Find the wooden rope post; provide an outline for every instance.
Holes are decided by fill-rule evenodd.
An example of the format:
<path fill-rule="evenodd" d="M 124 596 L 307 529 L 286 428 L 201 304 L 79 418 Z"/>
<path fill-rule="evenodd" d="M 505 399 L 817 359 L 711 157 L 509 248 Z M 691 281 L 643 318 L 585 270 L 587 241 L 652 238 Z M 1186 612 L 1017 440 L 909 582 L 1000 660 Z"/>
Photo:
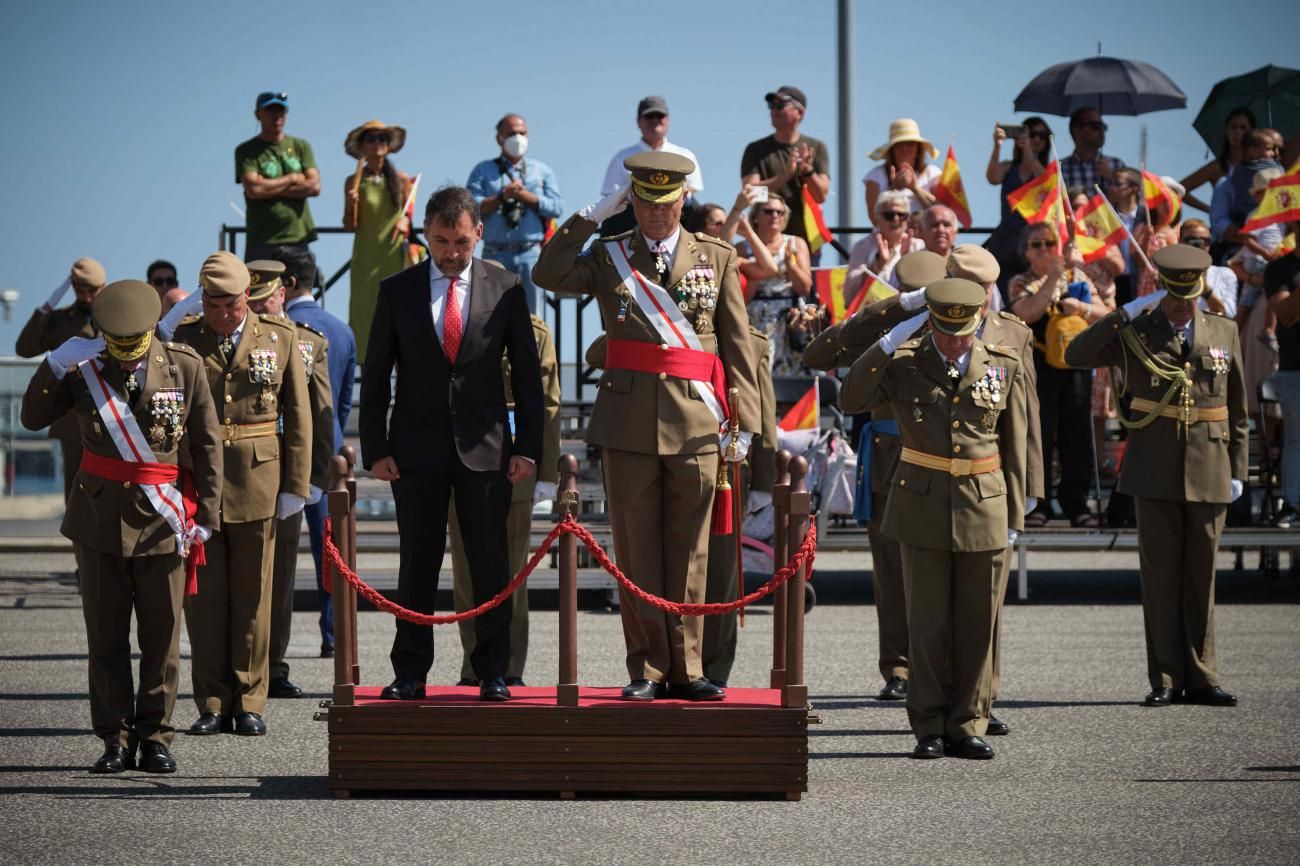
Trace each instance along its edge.
<path fill-rule="evenodd" d="M 785 681 L 782 688 L 782 704 L 786 707 L 804 708 L 808 704 L 808 692 L 803 675 L 803 653 L 805 600 L 805 579 L 809 572 L 806 564 L 801 566 L 787 583 L 786 622 L 786 648 Z M 789 512 L 788 521 L 788 550 L 792 553 L 799 549 L 808 530 L 811 507 L 811 495 L 806 488 L 807 461 L 802 457 L 794 457 L 790 462 Z"/>
<path fill-rule="evenodd" d="M 772 498 L 774 518 L 773 541 L 773 571 L 779 569 L 788 561 L 789 553 L 787 542 L 787 522 L 790 498 L 790 478 L 789 467 L 791 456 L 789 451 L 782 449 L 775 454 L 776 479 L 772 489 Z M 770 675 L 770 688 L 779 689 L 785 685 L 786 646 L 786 615 L 787 585 L 782 583 L 773 591 L 773 660 Z"/>
<path fill-rule="evenodd" d="M 558 569 L 559 573 L 559 676 L 557 686 L 557 705 L 575 707 L 579 704 L 579 688 L 577 682 L 577 538 L 567 532 L 559 537 Z M 578 461 L 572 454 L 563 454 L 558 463 L 559 474 L 557 518 L 561 520 L 570 515 L 576 519 L 579 512 L 579 496 L 577 484 Z"/>
<path fill-rule="evenodd" d="M 333 565 L 327 565 L 332 571 L 328 577 L 332 591 L 334 633 L 335 641 L 333 706 L 351 706 L 354 702 L 356 680 L 352 676 L 351 659 L 356 650 L 355 643 L 350 633 L 351 623 L 350 607 L 354 607 L 351 586 Z M 331 537 L 346 562 L 347 526 L 351 504 L 346 487 L 347 464 L 344 456 L 336 455 L 330 461 L 329 489 L 326 494 L 328 511 L 331 521 Z"/>
<path fill-rule="evenodd" d="M 348 518 L 346 522 L 347 534 L 346 562 L 353 571 L 357 573 L 357 529 L 356 520 L 357 484 L 355 473 L 356 453 L 354 447 L 345 445 L 340 450 L 346 462 L 347 468 L 345 483 L 349 498 Z M 350 622 L 349 632 L 353 642 L 353 652 L 351 657 L 352 673 L 352 682 L 359 685 L 360 681 L 356 592 L 349 588 L 350 603 L 348 607 Z"/>

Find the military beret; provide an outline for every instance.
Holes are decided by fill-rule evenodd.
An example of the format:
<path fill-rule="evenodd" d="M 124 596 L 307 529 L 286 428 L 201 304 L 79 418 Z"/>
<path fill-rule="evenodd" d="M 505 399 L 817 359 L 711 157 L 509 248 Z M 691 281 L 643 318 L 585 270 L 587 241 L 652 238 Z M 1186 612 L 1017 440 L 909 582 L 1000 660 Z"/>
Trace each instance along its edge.
<path fill-rule="evenodd" d="M 219 251 L 209 256 L 202 265 L 199 276 L 199 284 L 205 294 L 215 297 L 229 297 L 243 294 L 248 290 L 251 280 L 248 268 L 236 255 L 226 251 Z"/>
<path fill-rule="evenodd" d="M 977 329 L 981 320 L 981 314 L 986 298 L 986 288 L 966 279 L 949 277 L 926 286 L 926 300 L 930 316 L 930 324 L 937 331 L 954 336 L 960 336 L 972 333 Z"/>
<path fill-rule="evenodd" d="M 895 273 L 901 286 L 909 290 L 921 289 L 945 277 L 945 258 L 928 250 L 916 250 L 901 257 L 895 268 Z"/>
<path fill-rule="evenodd" d="M 947 260 L 947 275 L 951 277 L 959 277 L 985 286 L 996 281 L 1000 273 L 1000 268 L 996 259 L 989 251 L 978 245 L 972 244 L 964 244 L 954 247 Z"/>
<path fill-rule="evenodd" d="M 686 177 L 696 169 L 695 163 L 685 156 L 659 151 L 647 151 L 632 155 L 624 160 L 623 165 L 631 174 L 632 190 L 637 197 L 653 204 L 667 204 L 677 201 L 683 194 Z"/>
<path fill-rule="evenodd" d="M 121 280 L 111 284 L 98 294 L 92 304 L 92 318 L 99 329 L 104 332 L 106 338 L 119 337 L 135 337 L 150 331 L 157 323 L 161 314 L 161 301 L 156 291 L 149 284 L 139 280 Z"/>
<path fill-rule="evenodd" d="M 1158 270 L 1159 283 L 1171 296 L 1186 300 L 1198 297 L 1205 289 L 1203 275 L 1212 263 L 1211 256 L 1203 250 L 1183 244 L 1173 244 L 1156 251 L 1152 256 L 1152 262 Z"/>
<path fill-rule="evenodd" d="M 106 282 L 106 273 L 104 268 L 97 260 L 87 257 L 81 257 L 76 260 L 71 268 L 70 277 L 73 287 L 98 288 L 104 286 Z"/>
<path fill-rule="evenodd" d="M 281 276 L 287 268 L 282 262 L 272 260 L 258 260 L 247 263 L 247 268 L 250 276 L 249 291 L 249 301 L 261 301 L 271 296 L 281 285 Z"/>

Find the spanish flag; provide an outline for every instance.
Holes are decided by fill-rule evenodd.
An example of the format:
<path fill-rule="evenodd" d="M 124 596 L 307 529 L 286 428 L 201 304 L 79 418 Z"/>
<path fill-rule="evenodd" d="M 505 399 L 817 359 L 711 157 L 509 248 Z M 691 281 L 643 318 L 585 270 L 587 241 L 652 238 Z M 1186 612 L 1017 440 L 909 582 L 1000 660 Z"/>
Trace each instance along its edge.
<path fill-rule="evenodd" d="M 887 283 L 882 282 L 869 275 L 865 275 L 863 284 L 850 301 L 845 299 L 844 286 L 848 272 L 846 265 L 838 267 L 818 268 L 813 270 L 814 282 L 818 298 L 828 311 L 829 324 L 835 325 L 848 319 L 864 306 L 897 293 L 895 289 Z"/>
<path fill-rule="evenodd" d="M 1093 196 L 1084 207 L 1075 212 L 1075 245 L 1088 264 L 1104 257 L 1108 248 L 1122 242 L 1125 238 L 1124 229 L 1103 197 L 1099 194 Z"/>
<path fill-rule="evenodd" d="M 778 427 L 783 430 L 790 431 L 805 429 L 816 429 L 820 426 L 819 413 L 819 396 L 818 379 L 814 378 L 813 386 L 796 402 L 779 422 Z"/>
<path fill-rule="evenodd" d="M 1178 197 L 1160 178 L 1142 168 L 1143 191 L 1145 204 L 1149 210 L 1153 210 L 1162 202 L 1167 203 L 1171 220 L 1177 217 L 1181 202 Z"/>
<path fill-rule="evenodd" d="M 544 236 L 542 242 L 543 247 L 554 237 L 558 227 L 558 222 L 556 218 L 551 218 L 545 222 L 544 231 Z"/>
<path fill-rule="evenodd" d="M 801 187 L 801 194 L 803 213 L 803 223 L 807 241 L 811 253 L 816 254 L 823 245 L 833 242 L 834 238 L 826 224 L 820 203 L 814 200 L 806 184 Z"/>
<path fill-rule="evenodd" d="M 1012 209 L 1020 214 L 1027 223 L 1033 223 L 1047 221 L 1053 208 L 1058 203 L 1059 169 L 1057 161 L 1052 161 L 1043 174 L 1018 188 L 1007 195 L 1007 200 Z"/>
<path fill-rule="evenodd" d="M 956 214 L 963 228 L 970 229 L 972 222 L 969 205 L 953 148 L 950 143 L 940 177 L 933 189 L 933 193 L 937 200 L 951 208 Z"/>
<path fill-rule="evenodd" d="M 1257 208 L 1250 216 L 1242 228 L 1245 232 L 1278 223 L 1300 220 L 1300 173 L 1291 173 L 1277 178 L 1270 182 Z"/>

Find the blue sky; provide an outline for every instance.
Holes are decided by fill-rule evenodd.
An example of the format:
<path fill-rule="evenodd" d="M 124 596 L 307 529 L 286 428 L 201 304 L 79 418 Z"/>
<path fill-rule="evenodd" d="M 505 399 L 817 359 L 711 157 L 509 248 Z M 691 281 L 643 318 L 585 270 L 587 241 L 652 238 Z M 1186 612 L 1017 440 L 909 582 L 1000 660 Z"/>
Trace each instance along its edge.
<path fill-rule="evenodd" d="M 530 123 L 530 154 L 555 168 L 568 213 L 595 199 L 610 154 L 635 140 L 634 105 L 644 94 L 664 94 L 671 108 L 671 139 L 695 150 L 702 164 L 706 199 L 727 203 L 738 191 L 739 155 L 747 142 L 771 132 L 762 95 L 782 83 L 797 84 L 809 97 L 805 131 L 828 142 L 836 174 L 835 4 L 830 0 L 628 4 L 588 2 L 457 4 L 258 3 L 48 2 L 5 5 L 0 14 L 0 106 L 8 131 L 0 145 L 0 185 L 8 198 L 0 216 L 0 286 L 23 292 L 9 322 L 0 323 L 0 345 L 10 352 L 18 329 L 81 254 L 99 258 L 112 278 L 139 277 L 156 256 L 177 262 L 183 286 L 192 286 L 201 259 L 217 248 L 219 226 L 239 219 L 228 203 L 243 201 L 233 178 L 233 148 L 256 132 L 252 99 L 262 89 L 290 93 L 289 133 L 311 141 L 322 169 L 323 195 L 311 203 L 318 224 L 339 225 L 343 182 L 356 165 L 341 149 L 346 131 L 372 117 L 407 127 L 409 143 L 394 161 L 404 170 L 424 173 L 426 192 L 445 182 L 463 183 L 474 163 L 495 154 L 492 125 L 504 112 L 521 112 Z M 1012 121 L 1012 98 L 1033 75 L 1053 63 L 1093 55 L 1100 40 L 1106 55 L 1151 61 L 1187 93 L 1189 108 L 1133 118 L 1113 117 L 1107 150 L 1135 163 L 1141 123 L 1149 129 L 1148 165 L 1179 177 L 1206 161 L 1207 149 L 1189 125 L 1214 82 L 1268 63 L 1296 62 L 1286 3 L 1250 2 L 1247 13 L 1222 3 L 1043 2 L 1029 4 L 856 4 L 855 178 L 874 165 L 864 155 L 883 140 L 891 118 L 911 115 L 941 149 L 954 142 L 978 225 L 997 220 L 997 191 L 982 180 L 995 120 Z M 350 239 L 326 238 L 314 245 L 324 269 L 333 272 L 350 254 Z M 328 309 L 346 312 L 346 285 L 329 295 Z M 854 222 L 864 216 L 860 184 L 855 184 Z M 826 209 L 833 223 L 841 217 L 837 196 Z M 1065 122 L 1048 119 L 1067 142 Z"/>

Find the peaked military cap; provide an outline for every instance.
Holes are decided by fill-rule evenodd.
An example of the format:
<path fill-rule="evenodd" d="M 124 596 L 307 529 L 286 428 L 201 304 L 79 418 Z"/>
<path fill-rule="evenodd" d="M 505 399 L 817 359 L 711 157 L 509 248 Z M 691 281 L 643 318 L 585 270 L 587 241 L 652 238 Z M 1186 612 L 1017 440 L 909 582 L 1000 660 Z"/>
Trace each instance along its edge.
<path fill-rule="evenodd" d="M 1205 289 L 1204 273 L 1212 263 L 1211 256 L 1203 250 L 1183 244 L 1173 244 L 1156 251 L 1152 256 L 1152 263 L 1157 267 L 1159 283 L 1171 296 L 1186 300 L 1200 296 Z"/>
<path fill-rule="evenodd" d="M 969 280 L 949 277 L 937 281 L 926 287 L 926 300 L 929 311 L 931 326 L 938 331 L 955 337 L 972 333 L 978 328 L 986 295 L 985 288 Z"/>
<path fill-rule="evenodd" d="M 682 155 L 657 151 L 648 151 L 632 155 L 624 160 L 623 165 L 631 174 L 632 191 L 639 198 L 653 204 L 667 204 L 677 201 L 683 194 L 686 177 L 694 171 L 696 167 L 693 161 Z"/>
<path fill-rule="evenodd" d="M 974 244 L 961 244 L 952 249 L 947 261 L 947 276 L 967 279 L 985 286 L 996 281 L 1000 273 L 1000 268 L 994 255 L 981 246 Z"/>
<path fill-rule="evenodd" d="M 285 265 L 281 262 L 273 260 L 258 260 L 247 263 L 250 279 L 248 300 L 253 301 L 260 301 L 269 297 L 282 285 L 281 276 L 286 269 Z"/>
<path fill-rule="evenodd" d="M 928 250 L 918 250 L 903 255 L 894 269 L 901 286 L 909 290 L 921 289 L 945 277 L 945 258 Z"/>
<path fill-rule="evenodd" d="M 199 276 L 199 285 L 205 293 L 213 297 L 229 297 L 243 294 L 248 290 L 251 280 L 248 268 L 237 256 L 227 251 L 219 251 L 209 256 L 202 265 Z"/>
<path fill-rule="evenodd" d="M 161 313 L 161 301 L 156 291 L 147 283 L 137 280 L 121 280 L 111 284 L 98 294 L 92 304 L 92 318 L 104 335 L 107 349 L 114 358 L 125 361 L 136 360 L 148 351 L 152 330 L 157 323 Z"/>
<path fill-rule="evenodd" d="M 71 281 L 74 286 L 93 288 L 98 288 L 105 285 L 106 279 L 106 273 L 104 267 L 97 260 L 87 257 L 81 257 L 76 260 L 71 268 L 70 277 Z"/>

